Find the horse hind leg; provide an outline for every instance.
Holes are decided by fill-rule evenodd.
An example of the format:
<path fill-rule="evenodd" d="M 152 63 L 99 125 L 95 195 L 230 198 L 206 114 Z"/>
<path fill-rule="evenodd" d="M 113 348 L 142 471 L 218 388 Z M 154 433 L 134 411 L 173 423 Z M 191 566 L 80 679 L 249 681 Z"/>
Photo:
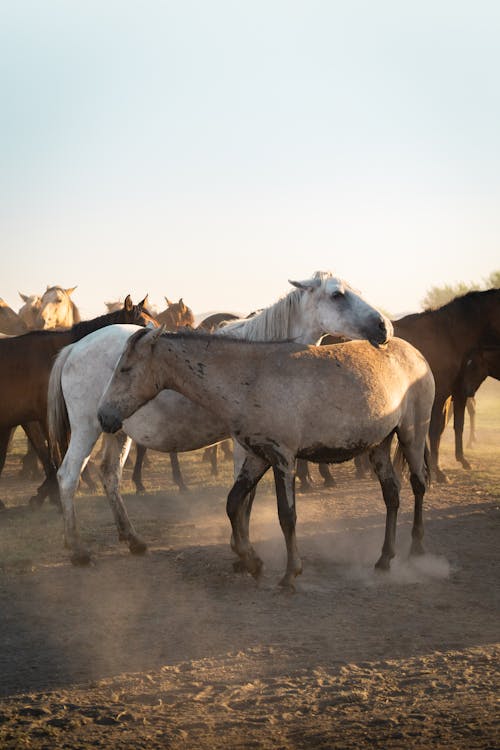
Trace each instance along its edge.
<path fill-rule="evenodd" d="M 108 434 L 103 434 L 103 446 L 104 450 L 101 468 L 101 477 L 115 521 L 120 541 L 127 541 L 131 554 L 143 554 L 147 549 L 147 545 L 138 535 L 129 518 L 119 490 L 123 469 L 131 444 L 131 439 L 124 432 L 120 431 L 112 435 Z"/>
<path fill-rule="evenodd" d="M 424 535 L 423 516 L 423 502 L 430 475 L 430 456 L 425 434 L 422 434 L 411 442 L 407 441 L 406 443 L 401 439 L 401 447 L 410 470 L 410 481 L 414 497 L 414 515 L 412 529 L 412 542 L 409 555 L 414 556 L 424 554 L 423 539 Z"/>
<path fill-rule="evenodd" d="M 295 479 L 295 462 L 293 458 L 288 461 L 283 457 L 278 464 L 273 466 L 277 499 L 279 520 L 285 539 L 287 554 L 287 565 L 285 573 L 279 585 L 294 591 L 294 579 L 302 573 L 302 564 L 297 545 L 296 536 Z"/>
<path fill-rule="evenodd" d="M 391 461 L 390 451 L 393 435 L 391 434 L 378 446 L 370 452 L 370 460 L 380 483 L 386 508 L 386 520 L 384 541 L 381 555 L 374 567 L 380 571 L 388 571 L 390 567 L 390 561 L 395 555 L 395 547 L 397 516 L 399 505 L 399 497 L 400 485 Z"/>

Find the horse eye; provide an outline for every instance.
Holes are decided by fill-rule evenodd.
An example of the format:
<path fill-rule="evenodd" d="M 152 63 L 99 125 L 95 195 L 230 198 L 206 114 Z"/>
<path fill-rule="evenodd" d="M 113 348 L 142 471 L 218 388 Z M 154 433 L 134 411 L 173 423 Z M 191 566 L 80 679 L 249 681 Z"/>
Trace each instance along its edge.
<path fill-rule="evenodd" d="M 339 290 L 335 290 L 337 291 L 332 292 L 331 297 L 333 299 L 338 299 L 343 297 L 343 295 L 341 291 Z"/>
<path fill-rule="evenodd" d="M 132 368 L 129 366 L 124 366 L 126 367 L 122 367 L 120 371 L 122 373 L 126 373 L 130 372 Z"/>

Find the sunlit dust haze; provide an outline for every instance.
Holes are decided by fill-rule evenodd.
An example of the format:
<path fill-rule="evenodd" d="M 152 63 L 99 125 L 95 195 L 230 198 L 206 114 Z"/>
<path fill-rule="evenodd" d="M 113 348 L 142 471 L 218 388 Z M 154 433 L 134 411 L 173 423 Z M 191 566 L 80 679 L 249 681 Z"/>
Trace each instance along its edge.
<path fill-rule="evenodd" d="M 0 6 L 0 82 L 2 94 L 0 177 L 1 297 L 17 311 L 22 303 L 17 293 L 41 293 L 47 285 L 78 286 L 73 297 L 84 318 L 104 313 L 104 302 L 132 294 L 135 301 L 149 293 L 151 302 L 162 309 L 165 295 L 176 301 L 181 295 L 196 314 L 217 309 L 245 313 L 270 304 L 288 290 L 288 280 L 308 277 L 316 270 L 333 270 L 392 315 L 418 310 L 428 288 L 462 281 L 479 283 L 500 266 L 500 86 L 500 4 L 490 1 L 424 0 L 420 3 L 302 0 L 117 2 L 7 1 Z"/>

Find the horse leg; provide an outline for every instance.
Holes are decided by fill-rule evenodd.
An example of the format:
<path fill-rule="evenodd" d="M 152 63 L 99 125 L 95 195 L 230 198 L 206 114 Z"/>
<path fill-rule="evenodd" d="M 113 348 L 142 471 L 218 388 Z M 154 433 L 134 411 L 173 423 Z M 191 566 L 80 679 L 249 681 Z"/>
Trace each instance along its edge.
<path fill-rule="evenodd" d="M 432 408 L 429 432 L 431 467 L 432 474 L 436 477 L 436 482 L 443 483 L 448 481 L 446 474 L 439 468 L 439 449 L 441 436 L 445 426 L 446 416 L 444 406 L 445 408 L 446 397 L 437 393 Z"/>
<path fill-rule="evenodd" d="M 218 476 L 218 444 L 216 444 L 206 448 L 203 455 L 203 460 L 209 462 L 211 467 L 211 474 L 214 476 Z"/>
<path fill-rule="evenodd" d="M 123 469 L 132 441 L 122 430 L 114 434 L 103 434 L 104 453 L 101 465 L 101 475 L 104 487 L 115 521 L 120 541 L 127 541 L 131 554 L 143 554 L 147 549 L 147 545 L 137 534 L 129 518 L 120 493 L 119 487 Z"/>
<path fill-rule="evenodd" d="M 324 480 L 325 487 L 333 487 L 336 485 L 336 481 L 332 475 L 328 464 L 324 463 L 318 463 L 318 469 L 320 474 Z"/>
<path fill-rule="evenodd" d="M 423 504 L 426 488 L 430 479 L 429 455 L 425 430 L 421 428 L 413 432 L 412 427 L 405 433 L 404 424 L 398 432 L 398 438 L 410 470 L 410 481 L 414 497 L 414 514 L 412 530 L 412 542 L 410 550 L 410 556 L 425 554 L 422 542 L 424 534 L 423 519 Z"/>
<path fill-rule="evenodd" d="M 385 571 L 390 570 L 390 561 L 395 555 L 395 545 L 397 516 L 399 505 L 399 495 L 400 485 L 391 461 L 390 451 L 393 435 L 391 434 L 378 446 L 370 451 L 370 461 L 381 485 L 383 497 L 386 507 L 386 520 L 384 541 L 381 555 L 375 566 L 376 570 Z"/>
<path fill-rule="evenodd" d="M 79 484 L 81 472 L 88 462 L 90 455 L 99 435 L 99 431 L 89 428 L 86 433 L 73 430 L 69 446 L 57 473 L 64 521 L 65 546 L 70 550 L 70 561 L 75 565 L 85 565 L 90 563 L 91 558 L 89 550 L 82 543 L 78 533 L 74 502 L 74 498 Z"/>
<path fill-rule="evenodd" d="M 302 563 L 298 552 L 295 529 L 296 523 L 295 492 L 295 462 L 292 457 L 288 461 L 280 456 L 281 460 L 278 464 L 273 466 L 278 508 L 279 522 L 285 538 L 287 553 L 287 565 L 285 574 L 278 584 L 293 590 L 295 577 L 302 573 Z"/>
<path fill-rule="evenodd" d="M 471 465 L 464 456 L 463 447 L 463 435 L 466 400 L 465 395 L 461 394 L 454 394 L 453 399 L 454 428 L 455 442 L 455 457 L 457 461 L 461 463 L 464 469 L 471 470 Z"/>
<path fill-rule="evenodd" d="M 136 447 L 136 458 L 133 471 L 132 478 L 136 488 L 136 494 L 145 494 L 146 492 L 145 488 L 142 481 L 142 468 L 146 451 L 147 450 L 144 446 L 137 444 Z"/>
<path fill-rule="evenodd" d="M 233 456 L 233 453 L 231 447 L 231 441 L 229 440 L 225 440 L 220 443 L 220 446 L 226 460 L 232 460 Z"/>
<path fill-rule="evenodd" d="M 30 480 L 36 479 L 40 477 L 40 474 L 37 454 L 31 442 L 28 437 L 27 451 L 22 459 L 22 466 L 19 475 L 22 478 Z"/>
<path fill-rule="evenodd" d="M 7 451 L 9 444 L 12 432 L 12 428 L 5 428 L 0 431 L 0 476 L 2 472 L 5 464 Z M 0 499 L 0 510 L 2 510 L 6 507 Z"/>
<path fill-rule="evenodd" d="M 469 416 L 470 424 L 469 440 L 466 447 L 471 448 L 476 441 L 475 425 L 476 409 L 476 402 L 474 396 L 467 398 L 466 405 L 467 411 Z"/>
<path fill-rule="evenodd" d="M 304 493 L 312 491 L 311 476 L 310 477 L 309 466 L 307 460 L 303 459 L 297 459 L 296 464 L 296 477 L 299 479 L 300 483 L 299 491 Z"/>
<path fill-rule="evenodd" d="M 178 455 L 176 451 L 171 451 L 169 454 L 171 465 L 172 474 L 172 478 L 179 488 L 180 492 L 184 493 L 188 493 L 189 489 L 185 483 L 182 475 L 178 458 Z"/>
<path fill-rule="evenodd" d="M 46 478 L 42 484 L 37 488 L 37 494 L 30 499 L 29 503 L 32 508 L 39 507 L 43 502 L 45 497 L 49 496 L 52 503 L 61 509 L 61 503 L 56 474 L 56 467 L 49 454 L 46 426 L 39 422 L 30 422 L 22 425 L 30 443 L 39 459 L 42 463 Z"/>
<path fill-rule="evenodd" d="M 232 528 L 232 537 L 231 544 L 232 548 L 240 558 L 243 568 L 252 574 L 255 578 L 259 578 L 262 568 L 262 561 L 256 553 L 251 544 L 248 535 L 248 518 L 246 514 L 246 499 L 269 468 L 270 464 L 263 459 L 253 454 L 247 453 L 245 459 L 236 479 L 228 495 L 226 509 Z"/>

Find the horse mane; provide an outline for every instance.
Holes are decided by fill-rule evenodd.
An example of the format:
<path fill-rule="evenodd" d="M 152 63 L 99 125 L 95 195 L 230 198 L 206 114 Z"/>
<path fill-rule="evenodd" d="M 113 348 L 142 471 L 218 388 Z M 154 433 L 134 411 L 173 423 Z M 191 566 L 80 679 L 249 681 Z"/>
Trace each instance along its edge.
<path fill-rule="evenodd" d="M 456 307 L 476 305 L 477 302 L 487 298 L 491 298 L 496 296 L 500 296 L 500 288 L 492 288 L 485 290 L 471 290 L 459 296 L 455 297 L 451 300 L 436 308 L 426 308 L 422 313 L 435 313 L 454 309 Z"/>
<path fill-rule="evenodd" d="M 393 321 L 397 324 L 420 318 L 446 317 L 450 316 L 454 317 L 464 315 L 469 317 L 478 312 L 478 303 L 491 300 L 498 296 L 500 302 L 500 288 L 493 288 L 486 290 L 471 290 L 462 295 L 458 296 L 436 308 L 427 308 L 423 311 L 406 315 Z"/>
<path fill-rule="evenodd" d="M 24 336 L 36 337 L 57 336 L 69 336 L 76 341 L 106 326 L 107 325 L 126 323 L 124 307 L 113 312 L 104 314 L 95 318 L 78 322 L 69 328 L 63 329 L 52 329 L 28 331 Z M 154 319 L 146 308 L 141 308 L 142 311 Z M 133 308 L 139 308 L 136 304 Z"/>
<path fill-rule="evenodd" d="M 259 341 L 286 340 L 292 337 L 291 325 L 299 309 L 304 290 L 294 288 L 275 303 L 259 312 L 251 318 L 241 318 L 228 322 L 216 331 L 216 335 L 225 334 L 234 334 L 238 336 L 244 334 L 245 339 L 249 341 Z M 322 286 L 329 279 L 333 277 L 333 273 L 326 271 L 318 271 L 313 274 L 312 279 L 319 280 Z"/>

